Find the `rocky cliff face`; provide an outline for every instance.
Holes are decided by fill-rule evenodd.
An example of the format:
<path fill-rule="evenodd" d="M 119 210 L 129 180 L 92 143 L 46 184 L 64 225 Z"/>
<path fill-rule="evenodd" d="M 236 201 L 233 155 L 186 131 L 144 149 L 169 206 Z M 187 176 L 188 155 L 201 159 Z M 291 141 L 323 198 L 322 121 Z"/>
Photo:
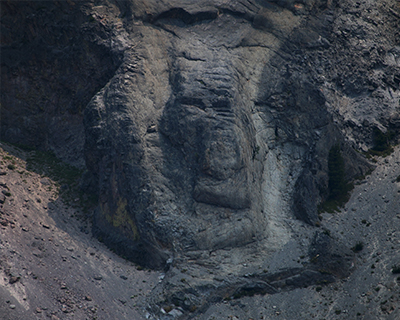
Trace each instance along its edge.
<path fill-rule="evenodd" d="M 6 1 L 1 4 L 2 14 L 1 33 L 1 138 L 11 142 L 55 152 L 57 156 L 72 164 L 81 168 L 85 166 L 83 156 L 84 134 L 82 122 L 82 112 L 95 93 L 106 84 L 113 75 L 119 63 L 120 56 L 118 46 L 110 47 L 107 32 L 103 26 L 86 13 L 85 5 L 78 6 L 72 2 L 24 1 L 25 2 Z"/>
<path fill-rule="evenodd" d="M 346 182 L 365 174 L 374 166 L 359 153 L 376 146 L 376 135 L 380 134 L 395 142 L 400 124 L 400 89 L 399 4 L 395 0 L 353 2 L 344 0 L 278 1 L 138 1 L 79 3 L 4 3 L 2 23 L 2 138 L 13 142 L 31 144 L 52 150 L 67 162 L 86 167 L 84 186 L 100 196 L 94 219 L 94 233 L 120 254 L 151 268 L 170 268 L 170 282 L 159 288 L 160 297 L 154 296 L 154 306 L 166 300 L 189 311 L 202 310 L 216 297 L 278 292 L 321 282 L 331 282 L 350 273 L 354 257 L 348 247 L 316 228 L 321 224 L 317 206 L 329 198 L 329 150 L 339 145 L 344 165 L 343 178 Z M 310 256 L 310 263 L 286 265 L 286 260 L 299 255 Z M 210 279 L 210 268 L 226 281 Z M 244 265 L 252 267 L 252 278 L 245 277 Z M 264 266 L 275 264 L 271 274 L 265 275 Z M 13 29 L 9 25 L 19 19 L 25 22 Z M 186 281 L 178 283 L 179 275 Z"/>
<path fill-rule="evenodd" d="M 161 6 L 136 2 L 126 8 L 125 25 L 131 46 L 126 49 L 123 61 L 114 77 L 93 99 L 85 110 L 86 158 L 88 167 L 99 186 L 100 206 L 96 216 L 97 233 L 134 259 L 153 267 L 161 267 L 168 258 L 191 251 L 236 247 L 270 237 L 276 231 L 270 221 L 296 216 L 311 224 L 317 221 L 317 204 L 326 197 L 328 187 L 327 162 L 329 149 L 336 144 L 341 144 L 345 157 L 347 179 L 364 174 L 369 168 L 345 140 L 339 126 L 335 125 L 328 90 L 328 82 L 322 75 L 336 72 L 327 57 L 336 45 L 334 35 L 334 11 L 331 3 L 324 1 L 298 4 L 288 2 L 283 6 L 279 3 L 240 4 L 213 3 L 191 4 L 171 2 Z M 317 52 L 321 55 L 320 66 L 310 67 Z M 285 243 L 285 236 L 277 236 L 275 243 Z M 283 226 L 279 233 L 289 235 Z"/>

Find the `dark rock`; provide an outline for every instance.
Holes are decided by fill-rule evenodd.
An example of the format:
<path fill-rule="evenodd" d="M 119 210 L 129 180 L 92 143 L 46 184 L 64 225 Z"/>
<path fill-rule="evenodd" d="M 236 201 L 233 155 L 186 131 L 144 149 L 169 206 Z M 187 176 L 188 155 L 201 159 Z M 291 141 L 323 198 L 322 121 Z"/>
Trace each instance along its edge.
<path fill-rule="evenodd" d="M 243 286 L 242 286 L 235 291 L 233 295 L 234 298 L 239 298 L 245 296 L 252 296 L 258 294 L 264 295 L 265 294 L 273 294 L 278 292 L 278 290 L 271 285 L 267 283 L 262 281 L 257 281 L 259 282 L 251 282 Z"/>
<path fill-rule="evenodd" d="M 293 197 L 294 205 L 294 213 L 297 218 L 311 225 L 315 225 L 318 220 L 318 214 L 317 210 L 318 200 L 320 196 L 319 191 L 316 186 L 315 181 L 315 177 L 312 176 L 311 172 L 304 170 L 298 179 L 296 183 Z"/>
<path fill-rule="evenodd" d="M 179 291 L 180 292 L 175 292 L 170 298 L 171 301 L 174 305 L 182 307 L 184 310 L 188 311 L 192 310 L 195 306 L 199 305 L 201 300 L 198 296 L 192 293 Z"/>
<path fill-rule="evenodd" d="M 307 287 L 311 285 L 320 284 L 325 284 L 332 283 L 336 281 L 336 277 L 328 272 L 323 272 L 322 270 L 316 271 L 308 269 L 295 276 L 289 278 L 285 280 L 285 285 L 294 288 L 303 288 Z"/>
<path fill-rule="evenodd" d="M 7 197 L 10 197 L 11 195 L 12 194 L 8 191 L 4 190 L 2 190 L 2 194 Z M 4 201 L 3 202 L 4 204 Z"/>
<path fill-rule="evenodd" d="M 33 255 L 39 258 L 43 258 L 44 257 L 44 253 L 42 251 L 34 249 L 32 252 Z"/>
<path fill-rule="evenodd" d="M 333 275 L 340 278 L 348 276 L 351 272 L 352 265 L 354 264 L 354 254 L 351 249 L 336 241 L 326 232 L 321 232 L 317 231 L 312 240 L 309 250 L 310 263 L 313 267 L 313 269 L 323 274 Z"/>
<path fill-rule="evenodd" d="M 12 284 L 13 284 L 19 281 L 20 279 L 20 277 L 18 276 L 10 276 L 9 283 Z"/>
<path fill-rule="evenodd" d="M 88 32 L 91 26 L 81 5 L 71 6 L 67 3 L 45 3 L 38 12 L 36 3 L 22 4 L 16 2 L 1 6 L 7 22 L 17 19 L 20 23 L 2 34 L 5 36 L 2 50 L 1 63 L 3 67 L 1 76 L 7 95 L 2 95 L 2 115 L 1 138 L 10 142 L 52 151 L 59 157 L 70 163 L 80 167 L 84 166 L 83 157 L 83 138 L 82 111 L 91 98 L 108 80 L 119 63 L 110 54 L 109 48 L 96 42 Z M 25 32 L 27 25 L 35 25 L 35 35 L 47 33 L 46 40 L 40 36 L 27 38 Z M 41 92 L 32 89 L 41 81 L 51 83 L 51 86 L 42 86 Z M 27 84 L 23 90 L 15 81 L 18 76 Z M 47 73 L 39 75 L 38 70 L 44 70 L 46 62 L 50 66 Z M 80 72 L 74 72 L 66 65 L 75 65 Z M 67 27 L 64 12 L 69 12 Z M 59 64 L 59 59 L 70 62 L 67 64 Z M 25 70 L 19 73 L 17 77 L 17 70 Z M 15 112 L 20 115 L 16 119 Z M 85 81 L 90 77 L 91 81 Z"/>

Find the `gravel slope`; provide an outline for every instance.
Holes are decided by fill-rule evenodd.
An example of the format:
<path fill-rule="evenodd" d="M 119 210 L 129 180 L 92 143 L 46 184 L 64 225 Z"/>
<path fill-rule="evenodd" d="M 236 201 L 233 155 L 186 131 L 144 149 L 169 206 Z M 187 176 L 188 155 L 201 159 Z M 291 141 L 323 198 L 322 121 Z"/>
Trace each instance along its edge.
<path fill-rule="evenodd" d="M 58 197 L 56 183 L 50 179 L 26 170 L 25 153 L 2 143 L 0 150 L 0 201 L 0 243 L 0 319 L 142 319 L 143 311 L 143 297 L 148 294 L 158 281 L 159 273 L 136 269 L 135 265 L 110 252 L 106 247 L 91 236 L 89 223 L 83 221 L 83 214 L 79 208 L 68 206 Z"/>

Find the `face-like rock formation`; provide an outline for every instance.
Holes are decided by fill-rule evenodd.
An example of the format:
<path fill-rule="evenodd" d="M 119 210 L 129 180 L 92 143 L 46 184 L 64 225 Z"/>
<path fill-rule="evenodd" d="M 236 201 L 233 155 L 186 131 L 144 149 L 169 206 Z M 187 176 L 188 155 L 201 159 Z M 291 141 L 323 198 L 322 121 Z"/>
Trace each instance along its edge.
<path fill-rule="evenodd" d="M 344 189 L 344 196 L 351 180 L 368 172 L 373 166 L 361 153 L 373 148 L 379 154 L 398 140 L 400 129 L 400 54 L 399 3 L 395 0 L 374 1 L 328 0 L 212 0 L 195 1 L 172 0 L 93 1 L 11 1 L 2 3 L 1 92 L 1 139 L 51 151 L 65 161 L 86 170 L 81 183 L 83 191 L 99 195 L 94 215 L 93 229 L 97 237 L 124 257 L 151 268 L 170 268 L 146 302 L 156 317 L 174 306 L 175 313 L 204 313 L 208 306 L 222 300 L 258 294 L 275 294 L 312 285 L 330 283 L 353 272 L 358 266 L 351 247 L 359 241 L 354 233 L 361 193 L 349 201 L 347 229 L 342 229 L 342 216 L 318 212 L 318 205 Z M 364 225 L 379 204 L 388 202 L 379 194 L 380 202 L 364 203 Z M 293 290 L 294 302 L 302 304 L 302 292 Z M 383 246 L 370 242 L 374 252 Z M 262 305 L 256 297 L 254 305 Z"/>
<path fill-rule="evenodd" d="M 327 188 L 327 154 L 329 147 L 342 141 L 327 112 L 324 95 L 298 70 L 293 70 L 281 55 L 290 55 L 281 48 L 291 41 L 308 43 L 315 41 L 317 46 L 327 46 L 327 41 L 319 35 L 295 32 L 311 11 L 328 10 L 330 1 L 238 2 L 217 1 L 194 4 L 186 1 L 150 2 L 135 1 L 124 6 L 126 33 L 121 41 L 125 44 L 124 59 L 114 77 L 93 99 L 85 111 L 86 161 L 99 188 L 99 208 L 94 222 L 98 235 L 126 256 L 152 267 L 161 267 L 169 257 L 191 251 L 235 247 L 269 237 L 271 247 L 278 247 L 287 241 L 289 232 L 281 221 L 292 216 L 294 197 L 296 215 L 312 225 L 317 219 L 317 205 L 321 198 L 319 191 Z M 354 168 L 348 165 L 349 176 L 362 173 L 364 166 Z M 349 150 L 348 157 L 356 157 Z"/>

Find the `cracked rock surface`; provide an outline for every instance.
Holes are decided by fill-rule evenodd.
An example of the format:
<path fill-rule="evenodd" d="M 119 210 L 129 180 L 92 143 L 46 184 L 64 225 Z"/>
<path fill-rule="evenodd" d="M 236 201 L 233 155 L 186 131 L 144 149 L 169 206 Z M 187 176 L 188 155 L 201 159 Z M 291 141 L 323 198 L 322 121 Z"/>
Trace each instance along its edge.
<path fill-rule="evenodd" d="M 83 191 L 97 195 L 98 202 L 93 214 L 93 234 L 117 253 L 143 266 L 163 271 L 162 281 L 154 287 L 143 306 L 147 308 L 147 318 L 174 319 L 272 318 L 349 317 L 397 317 L 398 283 L 390 270 L 399 256 L 396 230 L 398 226 L 398 147 L 387 157 L 365 157 L 365 151 L 399 143 L 400 115 L 400 10 L 398 1 L 305 0 L 301 1 L 212 1 L 156 0 L 114 1 L 103 0 L 82 2 L 30 2 L 26 4 L 8 2 L 3 5 L 2 36 L 2 138 L 13 143 L 29 145 L 52 151 L 63 160 L 84 170 L 81 183 Z M 350 200 L 339 214 L 322 213 L 318 206 L 330 197 L 329 154 L 337 146 L 343 159 L 342 180 L 347 183 L 359 179 Z M 31 248 L 36 258 L 46 258 L 40 240 Z M 13 285 L 18 277 L 4 267 Z M 8 190 L 4 189 L 0 201 L 7 205 Z M 43 221 L 43 231 L 51 229 L 50 222 Z M 23 21 L 15 28 L 11 28 L 12 21 Z"/>

